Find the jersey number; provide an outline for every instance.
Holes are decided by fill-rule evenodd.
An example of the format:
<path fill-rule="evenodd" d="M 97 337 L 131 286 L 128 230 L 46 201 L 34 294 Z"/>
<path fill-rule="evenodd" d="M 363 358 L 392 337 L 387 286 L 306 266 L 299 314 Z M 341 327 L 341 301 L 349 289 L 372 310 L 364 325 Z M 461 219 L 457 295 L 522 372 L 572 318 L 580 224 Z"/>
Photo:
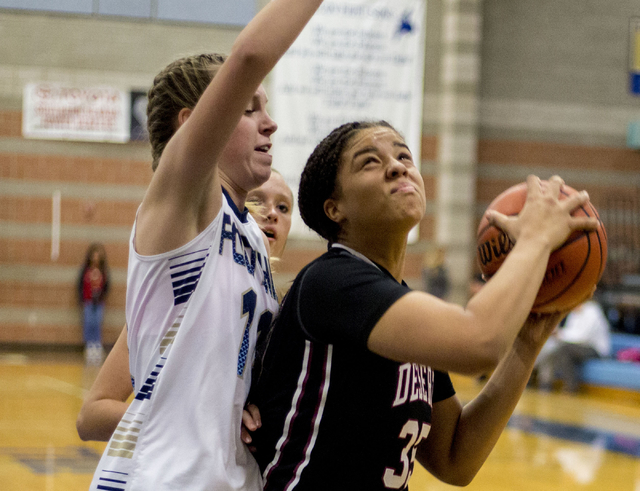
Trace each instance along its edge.
<path fill-rule="evenodd" d="M 391 489 L 400 489 L 406 487 L 411 474 L 412 469 L 418 444 L 428 436 L 430 429 L 430 425 L 426 423 L 422 423 L 421 429 L 419 422 L 415 420 L 408 420 L 403 427 L 398 438 L 403 439 L 409 437 L 408 441 L 401 453 L 401 468 L 398 474 L 394 468 L 386 468 L 383 479 L 386 488 Z"/>
<path fill-rule="evenodd" d="M 249 349 L 249 340 L 250 330 L 254 317 L 257 301 L 257 295 L 252 288 L 242 294 L 242 308 L 241 319 L 246 317 L 245 322 L 242 339 L 240 345 L 238 357 L 237 372 L 238 377 L 243 377 L 247 361 Z M 259 330 L 270 324 L 273 314 L 270 310 L 265 310 L 261 315 L 258 324 L 258 330 Z"/>

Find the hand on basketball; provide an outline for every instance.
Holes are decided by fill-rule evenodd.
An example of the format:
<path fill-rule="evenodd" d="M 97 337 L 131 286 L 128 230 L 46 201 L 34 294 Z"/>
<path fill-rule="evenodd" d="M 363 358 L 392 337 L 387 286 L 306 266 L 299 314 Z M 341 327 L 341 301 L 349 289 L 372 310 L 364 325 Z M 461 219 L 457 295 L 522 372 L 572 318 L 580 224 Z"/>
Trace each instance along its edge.
<path fill-rule="evenodd" d="M 545 240 L 553 250 L 561 246 L 574 230 L 595 230 L 599 223 L 596 217 L 572 217 L 571 213 L 576 209 L 584 205 L 590 200 L 586 191 L 570 194 L 564 199 L 560 199 L 564 182 L 559 176 L 553 176 L 547 181 L 542 181 L 536 176 L 530 175 L 527 179 L 527 197 L 524 205 L 518 216 L 507 216 L 495 210 L 488 211 L 487 219 L 489 223 L 499 228 L 508 234 L 512 241 L 516 242 L 521 238 L 535 238 L 539 240 Z"/>

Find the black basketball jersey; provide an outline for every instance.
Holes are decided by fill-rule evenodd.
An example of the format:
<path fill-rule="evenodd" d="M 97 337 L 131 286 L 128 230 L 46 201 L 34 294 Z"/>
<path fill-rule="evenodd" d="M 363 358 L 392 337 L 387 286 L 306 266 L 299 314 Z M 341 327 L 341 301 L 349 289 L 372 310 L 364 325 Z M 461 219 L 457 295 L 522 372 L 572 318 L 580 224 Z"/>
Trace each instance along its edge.
<path fill-rule="evenodd" d="M 454 396 L 454 391 L 448 375 L 417 364 L 395 362 L 375 354 L 367 349 L 367 339 L 374 326 L 390 306 L 410 290 L 406 284 L 400 284 L 384 269 L 337 246 L 301 270 L 284 300 L 279 314 L 264 342 L 257 365 L 251 399 L 261 410 L 262 428 L 253 436 L 257 451 L 255 456 L 262 470 L 265 490 L 368 490 L 405 489 L 412 472 L 417 444 L 427 436 L 430 428 L 432 403 Z"/>

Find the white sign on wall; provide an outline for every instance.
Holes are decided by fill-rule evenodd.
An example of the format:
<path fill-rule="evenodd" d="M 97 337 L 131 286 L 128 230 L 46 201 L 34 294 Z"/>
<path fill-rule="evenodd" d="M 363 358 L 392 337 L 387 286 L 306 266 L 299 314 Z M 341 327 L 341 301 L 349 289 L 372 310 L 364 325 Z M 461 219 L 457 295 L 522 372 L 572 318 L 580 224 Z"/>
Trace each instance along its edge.
<path fill-rule="evenodd" d="M 25 86 L 23 96 L 23 120 L 22 129 L 24 138 L 91 141 L 128 142 L 130 133 L 130 93 L 111 87 L 86 87 L 66 86 L 47 83 L 32 83 Z"/>
<path fill-rule="evenodd" d="M 296 196 L 300 175 L 308 157 L 319 141 L 333 129 L 343 123 L 358 120 L 386 120 L 403 134 L 414 156 L 416 163 L 420 161 L 425 32 L 425 0 L 326 0 L 293 45 L 276 66 L 270 86 L 271 112 L 279 127 L 273 138 L 273 166 L 282 173 Z M 312 236 L 296 212 L 293 219 L 292 236 Z"/>

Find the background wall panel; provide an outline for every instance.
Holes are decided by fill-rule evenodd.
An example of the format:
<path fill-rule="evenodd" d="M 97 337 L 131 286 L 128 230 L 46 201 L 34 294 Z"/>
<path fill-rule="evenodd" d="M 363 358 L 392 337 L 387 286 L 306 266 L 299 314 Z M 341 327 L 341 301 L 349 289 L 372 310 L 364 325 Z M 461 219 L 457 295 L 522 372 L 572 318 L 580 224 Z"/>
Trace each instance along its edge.
<path fill-rule="evenodd" d="M 239 29 L 192 25 L 174 25 L 90 17 L 71 17 L 0 11 L 0 30 L 4 40 L 0 50 L 0 343 L 67 344 L 80 345 L 82 341 L 81 324 L 76 298 L 76 283 L 85 252 L 91 241 L 102 241 L 105 245 L 111 271 L 112 288 L 106 304 L 104 340 L 107 345 L 114 342 L 124 323 L 124 306 L 129 237 L 135 214 L 151 176 L 149 146 L 145 143 L 114 144 L 60 141 L 25 140 L 21 134 L 22 89 L 27 82 L 47 81 L 81 86 L 110 85 L 126 89 L 147 89 L 156 73 L 174 58 L 187 54 L 208 51 L 228 52 Z M 51 229 L 52 193 L 61 191 L 61 232 L 60 257 L 51 261 Z"/>
<path fill-rule="evenodd" d="M 629 225 L 627 217 L 634 211 L 640 187 L 640 152 L 626 148 L 627 123 L 640 117 L 640 99 L 628 92 L 628 25 L 630 16 L 640 16 L 640 4 L 623 0 L 576 2 L 572 0 L 455 0 L 458 15 L 454 24 L 447 20 L 444 0 L 427 0 L 427 21 L 422 152 L 422 170 L 428 205 L 420 231 L 420 241 L 409 248 L 405 277 L 411 286 L 420 287 L 420 270 L 423 253 L 436 243 L 436 230 L 443 215 L 438 203 L 442 175 L 440 130 L 444 121 L 454 122 L 459 130 L 478 134 L 475 168 L 447 168 L 455 192 L 464 193 L 464 183 L 455 181 L 462 171 L 475 177 L 475 200 L 470 207 L 457 209 L 456 227 L 475 227 L 487 204 L 506 187 L 521 181 L 532 171 L 544 178 L 560 173 L 572 187 L 587 188 L 596 207 L 611 225 L 610 251 L 617 251 L 615 241 L 640 236 L 640 226 Z M 93 239 L 105 241 L 114 285 L 107 305 L 106 342 L 113 342 L 123 323 L 128 234 L 138 206 L 151 177 L 149 145 L 26 140 L 21 137 L 22 89 L 27 82 L 46 81 L 84 85 L 105 84 L 127 89 L 147 90 L 158 70 L 180 55 L 214 51 L 228 53 L 240 27 L 157 21 L 143 18 L 144 10 L 161 4 L 151 0 L 137 3 L 130 19 L 97 15 L 81 16 L 0 10 L 0 184 L 0 312 L 0 342 L 79 344 L 81 339 L 79 319 L 74 299 L 75 283 L 85 249 Z M 452 50 L 465 54 L 473 51 L 473 40 L 480 39 L 477 92 L 467 85 L 454 87 L 460 95 L 459 103 L 449 104 L 443 95 L 445 79 L 444 54 Z M 303 265 L 326 250 L 323 241 L 290 241 L 283 261 L 275 267 L 281 284 L 288 282 Z M 61 193 L 61 249 L 58 261 L 51 261 L 51 196 L 58 189 Z M 455 276 L 453 300 L 467 301 L 467 275 Z M 98 4 L 103 14 L 134 7 L 130 2 L 100 0 Z M 455 257 L 473 258 L 476 250 L 455 250 Z M 469 23 L 469 13 L 479 6 L 481 21 Z M 459 263 L 449 255 L 448 266 L 456 273 Z M 465 196 L 453 196 L 452 207 Z"/>

